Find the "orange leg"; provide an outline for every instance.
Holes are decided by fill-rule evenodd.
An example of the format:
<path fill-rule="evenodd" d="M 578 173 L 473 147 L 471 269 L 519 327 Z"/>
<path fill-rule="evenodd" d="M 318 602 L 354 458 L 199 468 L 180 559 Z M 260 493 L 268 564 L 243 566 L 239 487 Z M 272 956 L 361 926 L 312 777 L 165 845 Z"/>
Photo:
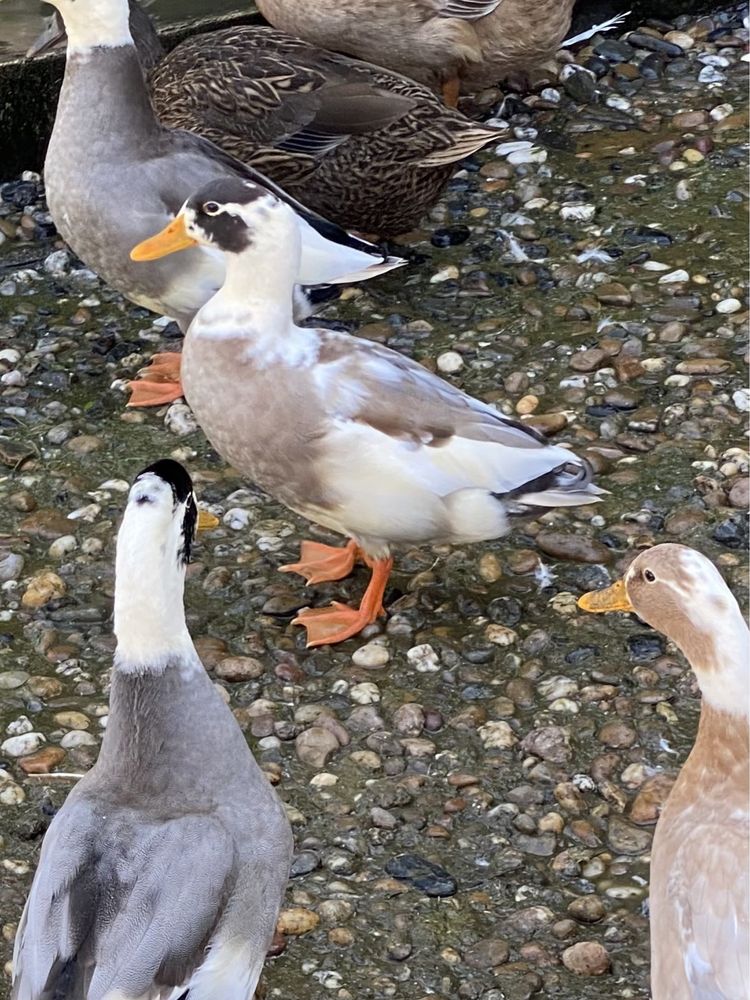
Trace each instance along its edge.
<path fill-rule="evenodd" d="M 365 558 L 355 541 L 351 540 L 343 547 L 330 546 L 305 539 L 300 546 L 300 561 L 279 567 L 281 572 L 293 572 L 305 577 L 308 584 L 339 580 L 349 575 L 357 558 Z"/>
<path fill-rule="evenodd" d="M 450 108 L 457 108 L 460 94 L 460 78 L 456 76 L 444 82 L 442 86 L 442 96 L 445 105 Z"/>
<path fill-rule="evenodd" d="M 153 355 L 148 367 L 142 370 L 141 377 L 128 383 L 131 394 L 128 404 L 129 407 L 157 406 L 172 402 L 183 395 L 180 378 L 181 354 L 172 352 Z"/>
<path fill-rule="evenodd" d="M 303 625 L 307 630 L 307 648 L 340 642 L 357 634 L 366 626 L 374 622 L 379 615 L 384 613 L 382 602 L 385 588 L 393 565 L 393 558 L 384 558 L 368 562 L 372 569 L 372 576 L 358 609 L 353 609 L 342 603 L 335 602 L 327 608 L 305 609 L 294 619 L 293 624 Z"/>

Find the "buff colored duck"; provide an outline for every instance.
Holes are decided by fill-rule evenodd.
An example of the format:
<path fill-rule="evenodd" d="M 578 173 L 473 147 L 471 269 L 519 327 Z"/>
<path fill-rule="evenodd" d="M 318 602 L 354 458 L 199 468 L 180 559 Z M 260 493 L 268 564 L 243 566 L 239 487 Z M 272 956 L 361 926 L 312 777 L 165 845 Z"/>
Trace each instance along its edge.
<path fill-rule="evenodd" d="M 750 632 L 734 597 L 714 565 L 696 550 L 677 544 L 660 544 L 641 553 L 632 562 L 623 579 L 604 591 L 588 593 L 579 599 L 580 608 L 590 612 L 631 611 L 670 638 L 682 650 L 696 676 L 702 695 L 700 722 L 695 744 L 666 802 L 656 828 L 651 855 L 650 902 L 651 936 L 651 979 L 653 1000 L 745 1000 L 750 994 L 750 754 Z"/>
<path fill-rule="evenodd" d="M 381 614 L 385 587 L 392 567 L 392 547 L 402 544 L 469 543 L 498 537 L 510 531 L 515 516 L 555 506 L 589 504 L 602 492 L 592 482 L 592 472 L 586 461 L 448 384 L 418 364 L 381 345 L 338 332 L 297 326 L 292 317 L 291 294 L 301 246 L 293 214 L 283 202 L 253 183 L 231 180 L 207 185 L 188 200 L 173 225 L 133 250 L 133 259 L 148 261 L 196 243 L 209 244 L 225 254 L 227 275 L 224 286 L 196 316 L 185 339 L 182 371 L 185 396 L 208 439 L 225 460 L 299 515 L 348 537 L 345 549 L 305 541 L 299 562 L 283 568 L 315 582 L 343 578 L 359 557 L 372 569 L 371 579 L 358 609 L 341 604 L 303 611 L 295 621 L 307 628 L 309 646 L 329 644 L 351 637 Z"/>
<path fill-rule="evenodd" d="M 387 70 L 321 49 L 271 28 L 252 26 L 225 29 L 189 37 L 165 55 L 150 16 L 135 0 L 130 0 L 130 29 L 147 80 L 154 108 L 163 126 L 188 130 L 214 142 L 221 149 L 264 173 L 302 203 L 344 227 L 389 238 L 413 229 L 438 197 L 460 160 L 491 142 L 501 140 L 505 132 L 476 124 L 443 104 L 429 88 Z M 49 27 L 30 50 L 30 55 L 57 45 L 64 37 L 63 21 L 56 12 Z"/>
<path fill-rule="evenodd" d="M 314 0 L 257 0 L 257 7 L 273 26 L 320 47 L 345 53 L 394 70 L 441 91 L 447 104 L 455 106 L 460 92 L 473 92 L 497 83 L 514 73 L 527 71 L 555 53 L 570 26 L 574 0 L 456 0 Z"/>
<path fill-rule="evenodd" d="M 16 938 L 10 1000 L 177 1000 L 251 1000 L 257 985 L 285 891 L 293 847 L 291 829 L 281 801 L 256 762 L 234 716 L 205 671 L 186 626 L 183 596 L 185 576 L 199 515 L 190 476 L 178 462 L 161 459 L 135 477 L 117 540 L 114 621 L 116 639 L 108 721 L 97 762 L 78 782 L 50 824 Z"/>
<path fill-rule="evenodd" d="M 162 260 L 147 267 L 135 267 L 128 254 L 134 244 L 170 221 L 190 193 L 211 179 L 242 176 L 262 185 L 290 204 L 302 237 L 303 250 L 295 280 L 301 285 L 349 282 L 368 278 L 404 263 L 305 208 L 262 175 L 197 134 L 164 128 L 154 114 L 129 26 L 128 0 L 53 0 L 66 26 L 68 41 L 65 74 L 43 172 L 49 208 L 59 232 L 76 254 L 108 283 L 136 303 L 174 318 L 185 331 L 196 312 L 220 286 L 224 276 L 223 256 L 210 246 L 194 247 L 181 265 Z M 168 401 L 180 394 L 178 384 L 172 383 L 169 395 L 156 393 L 144 402 Z M 172 374 L 179 375 L 179 355 L 172 355 Z"/>

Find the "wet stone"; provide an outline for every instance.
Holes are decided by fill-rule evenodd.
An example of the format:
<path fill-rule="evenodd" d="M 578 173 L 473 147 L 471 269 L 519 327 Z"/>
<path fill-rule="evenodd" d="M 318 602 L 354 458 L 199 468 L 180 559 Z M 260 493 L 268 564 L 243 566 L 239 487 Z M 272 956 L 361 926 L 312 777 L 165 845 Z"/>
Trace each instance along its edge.
<path fill-rule="evenodd" d="M 562 961 L 565 968 L 577 975 L 590 976 L 596 976 L 603 975 L 608 972 L 611 966 L 611 961 L 605 947 L 598 942 L 592 941 L 581 941 L 564 950 L 562 954 Z"/>
<path fill-rule="evenodd" d="M 263 663 L 253 657 L 241 656 L 234 656 L 223 659 L 216 665 L 215 672 L 217 677 L 232 683 L 236 683 L 259 678 L 264 674 L 265 670 Z"/>
<path fill-rule="evenodd" d="M 600 542 L 581 535 L 568 535 L 561 532 L 551 531 L 543 531 L 537 536 L 536 541 L 540 549 L 547 554 L 557 559 L 565 559 L 576 562 L 593 563 L 607 563 L 612 559 L 612 552 Z"/>
<path fill-rule="evenodd" d="M 471 968 L 480 969 L 491 969 L 507 962 L 510 954 L 509 944 L 504 940 L 499 938 L 491 938 L 479 941 L 467 948 L 464 954 L 464 960 Z"/>
<path fill-rule="evenodd" d="M 611 849 L 618 853 L 630 855 L 639 855 L 650 848 L 652 837 L 651 832 L 634 826 L 617 814 L 610 816 L 607 826 L 607 841 Z"/>
<path fill-rule="evenodd" d="M 455 878 L 440 866 L 416 854 L 403 854 L 392 858 L 385 864 L 385 870 L 387 874 L 399 880 L 407 882 L 426 895 L 432 897 L 442 897 L 455 895 L 458 887 Z"/>

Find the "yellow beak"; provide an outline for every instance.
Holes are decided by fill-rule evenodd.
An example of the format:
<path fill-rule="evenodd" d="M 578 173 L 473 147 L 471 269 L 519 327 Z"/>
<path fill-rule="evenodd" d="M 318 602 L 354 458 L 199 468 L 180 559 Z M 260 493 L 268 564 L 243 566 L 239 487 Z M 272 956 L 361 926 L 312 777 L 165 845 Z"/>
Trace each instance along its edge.
<path fill-rule="evenodd" d="M 209 531 L 217 527 L 220 522 L 218 518 L 205 509 L 199 509 L 198 514 L 197 531 Z"/>
<path fill-rule="evenodd" d="M 189 236 L 185 228 L 183 215 L 178 215 L 172 222 L 156 235 L 141 242 L 130 251 L 130 258 L 135 261 L 149 261 L 161 258 L 175 252 L 197 245 L 197 241 Z"/>
<path fill-rule="evenodd" d="M 611 586 L 603 590 L 586 593 L 578 599 L 578 607 L 588 612 L 599 613 L 613 611 L 622 611 L 629 612 L 634 610 L 628 596 L 623 579 L 619 580 Z"/>

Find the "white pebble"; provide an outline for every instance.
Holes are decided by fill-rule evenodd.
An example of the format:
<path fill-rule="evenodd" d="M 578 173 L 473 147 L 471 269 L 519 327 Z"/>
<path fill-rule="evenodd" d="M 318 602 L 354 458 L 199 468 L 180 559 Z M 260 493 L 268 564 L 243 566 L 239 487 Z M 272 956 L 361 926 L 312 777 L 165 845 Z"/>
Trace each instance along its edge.
<path fill-rule="evenodd" d="M 458 268 L 454 265 L 450 265 L 432 275 L 429 282 L 432 284 L 442 283 L 449 280 L 455 280 L 458 278 L 459 274 Z"/>
<path fill-rule="evenodd" d="M 25 799 L 25 792 L 19 785 L 14 782 L 6 782 L 0 790 L 0 802 L 4 805 L 20 805 Z"/>
<path fill-rule="evenodd" d="M 390 658 L 390 654 L 388 648 L 380 642 L 375 641 L 366 644 L 358 648 L 352 655 L 352 661 L 355 665 L 365 667 L 378 667 L 383 666 L 389 662 Z"/>
<path fill-rule="evenodd" d="M 14 366 L 21 360 L 21 353 L 17 350 L 13 348 L 6 348 L 1 350 L 0 351 L 0 361 L 8 364 Z"/>
<path fill-rule="evenodd" d="M 353 685 L 350 691 L 350 697 L 353 702 L 362 705 L 374 704 L 380 702 L 380 692 L 378 687 L 375 683 L 369 682 L 364 682 Z"/>
<path fill-rule="evenodd" d="M 246 528 L 250 521 L 250 514 L 246 509 L 235 507 L 227 511 L 222 518 L 222 523 L 233 530 L 242 530 Z"/>
<path fill-rule="evenodd" d="M 690 384 L 692 378 L 688 375 L 678 374 L 674 374 L 667 377 L 664 381 L 665 386 L 670 387 L 684 387 Z"/>
<path fill-rule="evenodd" d="M 47 553 L 53 558 L 62 559 L 78 547 L 77 539 L 71 535 L 64 535 L 55 540 L 50 546 Z"/>
<path fill-rule="evenodd" d="M 98 538 L 92 537 L 84 540 L 81 547 L 82 553 L 89 556 L 97 555 L 103 550 L 103 542 Z"/>
<path fill-rule="evenodd" d="M 446 373 L 455 373 L 461 370 L 464 366 L 464 362 L 462 357 L 458 352 L 452 351 L 448 351 L 439 355 L 437 359 L 437 366 L 440 371 Z"/>
<path fill-rule="evenodd" d="M 719 70 L 710 65 L 706 65 L 700 72 L 698 76 L 698 81 L 702 83 L 714 84 L 723 83 L 726 79 L 726 75 Z"/>
<path fill-rule="evenodd" d="M 596 210 L 596 206 L 591 204 L 564 204 L 560 210 L 561 217 L 566 220 L 577 221 L 589 221 L 594 217 Z"/>
<path fill-rule="evenodd" d="M 178 436 L 185 436 L 198 430 L 198 425 L 190 408 L 187 404 L 177 401 L 170 406 L 165 416 L 165 425 L 171 432 Z"/>
<path fill-rule="evenodd" d="M 6 733 L 10 736 L 24 735 L 33 731 L 33 725 L 27 716 L 20 716 L 20 717 L 7 725 L 6 729 Z"/>
<path fill-rule="evenodd" d="M 86 731 L 78 730 L 73 730 L 65 734 L 61 740 L 59 745 L 64 749 L 74 749 L 83 746 L 93 746 L 97 745 L 97 741 L 95 737 Z"/>
<path fill-rule="evenodd" d="M 689 280 L 689 275 L 687 271 L 683 269 L 677 269 L 666 274 L 663 274 L 659 279 L 659 283 L 663 284 L 679 282 L 683 282 Z"/>
<path fill-rule="evenodd" d="M 742 304 L 737 298 L 728 298 L 717 303 L 716 307 L 716 312 L 723 314 L 731 314 L 738 311 L 742 308 Z"/>
<path fill-rule="evenodd" d="M 311 777 L 309 784 L 318 788 L 332 787 L 338 783 L 338 776 L 328 772 L 321 772 Z"/>
<path fill-rule="evenodd" d="M 713 108 L 710 112 L 710 117 L 715 121 L 720 121 L 732 114 L 734 111 L 734 107 L 728 103 L 723 103 Z"/>
<path fill-rule="evenodd" d="M 45 736 L 38 732 L 28 732 L 23 734 L 14 736 L 7 739 L 0 745 L 0 751 L 5 754 L 12 757 L 21 757 L 35 752 L 46 740 Z"/>
<path fill-rule="evenodd" d="M 439 669 L 439 658 L 433 647 L 429 644 L 421 644 L 410 648 L 407 652 L 407 660 L 419 672 L 437 672 Z"/>
<path fill-rule="evenodd" d="M 641 265 L 643 269 L 651 271 L 665 271 L 669 269 L 669 265 L 655 260 L 647 260 Z"/>
<path fill-rule="evenodd" d="M 59 250 L 48 255 L 44 262 L 44 269 L 54 277 L 61 277 L 65 275 L 69 269 L 70 261 L 70 254 L 65 250 Z"/>
<path fill-rule="evenodd" d="M 741 388 L 733 393 L 732 399 L 737 409 L 741 412 L 746 412 L 750 411 L 750 390 L 747 388 Z"/>
<path fill-rule="evenodd" d="M 527 150 L 518 150 L 510 153 L 507 157 L 509 163 L 516 165 L 527 163 L 537 163 L 542 164 L 546 162 L 548 154 L 546 149 L 539 147 L 533 147 Z"/>

